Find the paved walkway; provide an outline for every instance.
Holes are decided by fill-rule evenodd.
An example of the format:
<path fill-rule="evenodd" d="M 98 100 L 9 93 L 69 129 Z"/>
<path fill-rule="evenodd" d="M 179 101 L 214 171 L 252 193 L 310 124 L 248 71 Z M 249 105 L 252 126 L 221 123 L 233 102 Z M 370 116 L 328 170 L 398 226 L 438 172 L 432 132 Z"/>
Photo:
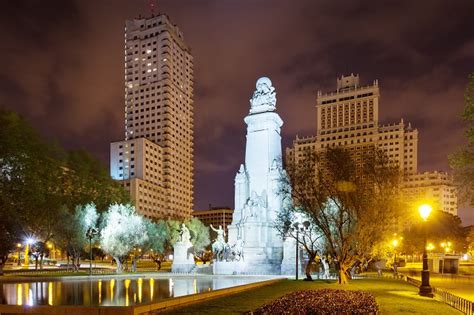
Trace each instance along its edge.
<path fill-rule="evenodd" d="M 430 273 L 430 284 L 434 287 L 440 288 L 445 290 L 453 294 L 464 298 L 474 302 L 474 276 L 457 275 L 447 274 L 442 274 Z M 409 268 L 398 268 L 399 272 L 416 279 L 421 280 L 421 264 L 414 266 L 409 266 Z"/>

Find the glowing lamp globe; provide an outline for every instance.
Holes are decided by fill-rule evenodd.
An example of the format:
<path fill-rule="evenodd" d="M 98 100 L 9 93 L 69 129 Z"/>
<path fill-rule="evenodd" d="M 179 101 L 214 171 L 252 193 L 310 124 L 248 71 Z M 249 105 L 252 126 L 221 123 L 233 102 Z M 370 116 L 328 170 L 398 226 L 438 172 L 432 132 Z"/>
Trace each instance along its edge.
<path fill-rule="evenodd" d="M 418 209 L 420 215 L 424 221 L 426 221 L 432 211 L 432 207 L 431 206 L 427 204 L 422 204 Z"/>
<path fill-rule="evenodd" d="M 399 242 L 397 241 L 399 240 L 396 239 L 392 240 L 392 245 L 395 249 L 397 247 Z"/>

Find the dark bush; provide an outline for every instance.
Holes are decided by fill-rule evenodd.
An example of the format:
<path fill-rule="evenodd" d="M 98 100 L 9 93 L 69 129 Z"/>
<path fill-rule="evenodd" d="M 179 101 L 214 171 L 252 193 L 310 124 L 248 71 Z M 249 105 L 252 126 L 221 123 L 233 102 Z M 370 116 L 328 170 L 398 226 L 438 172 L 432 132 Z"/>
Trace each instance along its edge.
<path fill-rule="evenodd" d="M 276 300 L 257 309 L 253 314 L 345 314 L 376 314 L 378 311 L 378 306 L 373 295 L 369 293 L 361 291 L 342 290 L 336 289 L 322 289 L 320 290 L 311 290 L 292 292 Z"/>

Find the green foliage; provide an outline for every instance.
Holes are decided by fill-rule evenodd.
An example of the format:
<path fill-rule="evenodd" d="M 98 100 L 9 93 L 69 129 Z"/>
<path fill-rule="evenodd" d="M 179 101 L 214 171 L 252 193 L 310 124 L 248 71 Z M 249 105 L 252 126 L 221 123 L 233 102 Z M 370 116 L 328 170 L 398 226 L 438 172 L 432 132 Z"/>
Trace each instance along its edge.
<path fill-rule="evenodd" d="M 192 218 L 184 222 L 190 231 L 191 235 L 191 243 L 193 244 L 195 252 L 204 250 L 208 246 L 210 245 L 210 234 L 209 227 L 205 226 L 198 218 Z"/>
<path fill-rule="evenodd" d="M 39 135 L 24 119 L 13 112 L 0 109 L 0 169 L 0 215 L 9 226 L 15 226 L 15 232 L 5 226 L 0 233 L 4 234 L 1 238 L 10 241 L 14 238 L 20 240 L 31 234 L 39 241 L 45 243 L 51 238 L 53 226 L 61 207 L 61 192 L 60 185 L 62 173 L 60 166 L 62 162 L 62 151 L 57 147 L 43 140 Z M 12 233 L 16 234 L 13 238 Z"/>
<path fill-rule="evenodd" d="M 471 205 L 474 205 L 474 72 L 468 75 L 468 84 L 467 84 L 464 97 L 465 101 L 465 106 L 462 114 L 462 118 L 466 125 L 465 135 L 467 140 L 467 144 L 456 152 L 449 156 L 449 162 L 451 167 L 454 171 L 455 180 L 457 184 L 459 195 L 461 200 L 466 200 L 470 201 Z"/>
<path fill-rule="evenodd" d="M 147 232 L 147 223 L 143 216 L 137 214 L 133 206 L 127 205 L 116 204 L 110 206 L 108 211 L 104 215 L 103 224 L 103 228 L 100 233 L 100 243 L 103 250 L 113 256 L 117 263 L 117 272 L 122 272 L 122 260 L 135 248 L 140 247 L 150 241 Z"/>
<path fill-rule="evenodd" d="M 407 254 L 423 253 L 424 235 L 424 231 L 426 228 L 427 242 L 435 244 L 435 252 L 441 252 L 444 250 L 440 246 L 441 242 L 451 241 L 453 244 L 453 250 L 460 252 L 464 250 L 466 243 L 466 230 L 462 227 L 462 223 L 460 218 L 451 214 L 441 211 L 433 211 L 426 222 L 419 220 L 414 222 L 403 231 L 403 241 L 401 244 L 401 250 Z"/>
<path fill-rule="evenodd" d="M 46 141 L 22 117 L 11 111 L 0 109 L 0 177 L 0 239 L 4 245 L 0 245 L 0 257 L 4 257 L 17 242 L 22 242 L 27 236 L 32 236 L 40 242 L 45 243 L 56 234 L 55 238 L 59 239 L 63 237 L 70 239 L 69 232 L 55 226 L 59 218 L 63 218 L 63 224 L 73 224 L 72 217 L 65 214 L 68 210 L 72 213 L 76 206 L 95 202 L 100 210 L 106 209 L 109 204 L 115 202 L 129 202 L 128 193 L 117 183 L 109 177 L 106 168 L 84 151 L 76 151 L 66 152 L 59 147 Z M 64 236 L 58 235 L 65 232 Z"/>
<path fill-rule="evenodd" d="M 372 258 L 373 248 L 380 241 L 397 231 L 397 218 L 401 217 L 403 207 L 401 202 L 399 185 L 400 181 L 400 171 L 397 165 L 392 164 L 384 152 L 376 149 L 366 150 L 361 158 L 353 156 L 349 150 L 339 147 L 325 150 L 318 153 L 312 152 L 306 152 L 303 159 L 294 164 L 287 165 L 288 176 L 282 178 L 282 193 L 290 197 L 293 202 L 292 211 L 303 215 L 317 228 L 324 238 L 324 253 L 336 260 L 341 284 L 346 282 L 347 270 L 358 262 L 363 262 Z"/>
<path fill-rule="evenodd" d="M 165 249 L 165 245 L 168 238 L 168 231 L 166 222 L 162 220 L 157 221 L 159 222 L 153 222 L 146 219 L 145 225 L 146 223 L 146 228 L 148 237 L 148 241 L 142 246 L 143 253 L 151 250 L 155 253 L 163 253 Z"/>
<path fill-rule="evenodd" d="M 83 150 L 68 151 L 66 163 L 64 188 L 65 202 L 69 208 L 73 208 L 77 205 L 82 205 L 93 202 L 97 205 L 97 209 L 101 212 L 105 211 L 110 204 L 124 204 L 130 201 L 128 192 L 117 182 L 111 179 L 106 168 L 98 160 L 94 158 L 87 152 Z"/>
<path fill-rule="evenodd" d="M 180 238 L 181 223 L 185 224 L 189 230 L 191 235 L 191 243 L 193 244 L 195 252 L 199 252 L 203 251 L 206 247 L 210 245 L 210 234 L 209 227 L 205 226 L 199 219 L 195 218 L 191 218 L 183 222 L 172 220 L 167 221 L 168 232 L 169 236 L 169 240 L 168 241 L 171 246 L 181 239 Z"/>

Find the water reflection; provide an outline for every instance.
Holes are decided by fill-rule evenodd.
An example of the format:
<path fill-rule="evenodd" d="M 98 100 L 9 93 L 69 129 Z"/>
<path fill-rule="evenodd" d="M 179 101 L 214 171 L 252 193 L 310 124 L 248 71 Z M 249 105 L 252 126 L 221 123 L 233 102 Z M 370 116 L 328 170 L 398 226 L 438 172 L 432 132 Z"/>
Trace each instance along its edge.
<path fill-rule="evenodd" d="M 265 280 L 264 278 L 250 277 L 176 277 L 174 278 L 156 278 L 112 279 L 60 281 L 11 283 L 0 283 L 0 304 L 23 305 L 82 305 L 125 306 L 148 303 L 171 297 L 176 297 L 219 289 Z"/>

